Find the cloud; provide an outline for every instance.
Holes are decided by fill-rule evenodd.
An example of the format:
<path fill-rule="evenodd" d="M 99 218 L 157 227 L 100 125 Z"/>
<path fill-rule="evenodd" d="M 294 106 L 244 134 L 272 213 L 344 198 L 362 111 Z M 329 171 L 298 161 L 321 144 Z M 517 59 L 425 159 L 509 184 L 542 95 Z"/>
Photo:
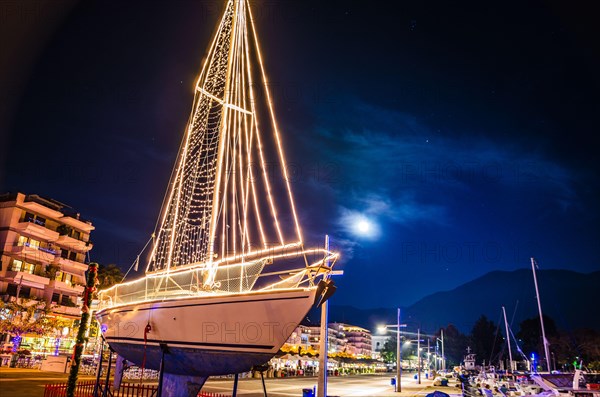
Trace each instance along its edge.
<path fill-rule="evenodd" d="M 321 157 L 330 159 L 343 174 L 344 186 L 338 186 L 338 197 L 351 199 L 343 204 L 350 209 L 374 199 L 370 206 L 383 205 L 393 209 L 395 218 L 405 222 L 440 215 L 446 199 L 439 193 L 466 194 L 483 189 L 492 190 L 518 190 L 529 189 L 550 193 L 559 207 L 568 208 L 576 204 L 577 196 L 574 187 L 574 175 L 565 167 L 524 146 L 519 145 L 518 138 L 510 142 L 498 140 L 480 133 L 449 134 L 445 135 L 433 131 L 414 117 L 400 112 L 379 108 L 351 98 L 344 106 L 346 117 L 342 117 L 341 111 L 329 111 L 319 120 L 318 135 L 324 142 L 317 147 L 322 151 Z M 348 195 L 349 191 L 366 193 Z"/>
<path fill-rule="evenodd" d="M 552 213 L 552 208 L 565 211 L 578 207 L 578 197 L 574 188 L 576 175 L 569 169 L 538 152 L 534 151 L 518 140 L 519 133 L 512 133 L 512 141 L 503 140 L 480 133 L 444 134 L 434 131 L 415 117 L 401 112 L 374 106 L 355 99 L 349 99 L 338 108 L 329 109 L 319 117 L 315 135 L 305 135 L 306 143 L 319 159 L 326 159 L 339 174 L 334 178 L 320 180 L 316 177 L 305 186 L 317 196 L 335 197 L 335 214 L 340 248 L 344 250 L 344 258 L 350 260 L 356 247 L 364 242 L 375 242 L 387 229 L 400 227 L 410 229 L 422 227 L 448 228 L 448 234 L 456 227 L 464 227 L 467 233 L 476 233 L 475 229 L 468 231 L 469 223 L 464 221 L 466 216 L 480 222 L 484 219 L 497 220 L 508 211 L 543 211 L 533 205 L 537 195 L 543 195 L 547 213 Z M 373 232 L 369 237 L 356 235 L 356 225 L 363 219 L 373 222 Z"/>
<path fill-rule="evenodd" d="M 374 193 L 370 193 L 363 197 L 357 197 L 352 200 L 353 208 L 349 208 L 343 205 L 339 207 L 338 227 L 346 233 L 356 234 L 356 228 L 361 222 L 372 223 L 368 228 L 374 229 L 363 234 L 373 239 L 379 236 L 381 232 L 381 223 L 387 224 L 394 223 L 408 225 L 417 221 L 426 221 L 441 224 L 444 222 L 444 208 L 440 206 L 418 203 L 408 193 L 395 200 L 382 194 Z"/>

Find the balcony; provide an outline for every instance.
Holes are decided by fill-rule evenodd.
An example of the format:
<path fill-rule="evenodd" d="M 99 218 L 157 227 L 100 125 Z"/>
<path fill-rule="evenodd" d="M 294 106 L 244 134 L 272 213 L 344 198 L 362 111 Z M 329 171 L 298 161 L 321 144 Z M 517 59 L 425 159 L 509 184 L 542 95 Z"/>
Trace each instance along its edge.
<path fill-rule="evenodd" d="M 12 282 L 13 283 L 40 289 L 44 289 L 45 286 L 49 285 L 50 281 L 49 279 L 45 277 L 32 274 L 26 272 L 12 271 L 6 271 L 2 281 Z"/>
<path fill-rule="evenodd" d="M 28 242 L 23 245 L 13 247 L 12 252 L 13 254 L 24 258 L 29 261 L 36 261 L 46 263 L 52 263 L 57 255 L 61 251 L 56 251 L 49 248 L 30 246 Z"/>
<path fill-rule="evenodd" d="M 57 219 L 63 216 L 61 212 L 50 208 L 38 202 L 34 201 L 25 201 L 21 202 L 17 202 L 18 206 L 23 208 L 27 210 L 32 213 L 39 214 L 47 218 Z"/>
<path fill-rule="evenodd" d="M 80 294 L 84 291 L 84 287 L 80 285 L 74 285 L 60 281 L 56 280 L 51 280 L 49 283 L 49 287 L 54 288 L 54 290 L 62 291 L 63 292 Z"/>
<path fill-rule="evenodd" d="M 90 241 L 87 242 L 75 239 L 67 235 L 60 235 L 56 241 L 56 243 L 63 247 L 67 248 L 71 250 L 82 252 L 86 252 L 92 249 L 93 245 Z"/>
<path fill-rule="evenodd" d="M 88 265 L 80 262 L 74 261 L 60 256 L 56 256 L 54 262 L 54 264 L 60 265 L 62 271 L 66 271 L 66 272 L 75 274 L 83 276 L 85 271 L 88 269 Z"/>
<path fill-rule="evenodd" d="M 51 308 L 52 312 L 59 314 L 70 316 L 77 316 L 77 317 L 81 316 L 81 308 L 76 306 L 77 307 L 73 307 L 61 305 L 54 302 L 53 301 Z"/>
<path fill-rule="evenodd" d="M 62 216 L 59 220 L 59 221 L 64 223 L 77 229 L 82 230 L 88 233 L 89 233 L 96 228 L 90 224 L 92 223 L 81 221 L 83 220 L 76 219 L 70 216 Z"/>
<path fill-rule="evenodd" d="M 52 242 L 57 240 L 59 236 L 57 232 L 49 229 L 41 225 L 31 222 L 23 221 L 25 222 L 19 222 L 15 227 L 21 235 L 25 235 L 39 240 L 48 241 Z"/>

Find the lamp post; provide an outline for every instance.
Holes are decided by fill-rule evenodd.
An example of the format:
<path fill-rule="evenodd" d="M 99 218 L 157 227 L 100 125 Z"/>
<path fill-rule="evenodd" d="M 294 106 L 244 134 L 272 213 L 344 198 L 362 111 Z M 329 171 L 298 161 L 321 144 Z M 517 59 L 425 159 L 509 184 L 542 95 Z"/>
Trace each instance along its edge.
<path fill-rule="evenodd" d="M 400 322 L 401 312 L 399 307 L 397 310 L 397 369 L 396 392 L 401 392 L 401 377 L 402 373 L 401 356 L 401 343 L 400 332 L 401 324 Z"/>
<path fill-rule="evenodd" d="M 444 345 L 444 336 L 443 327 L 441 330 L 441 339 L 436 337 L 436 340 L 440 342 L 441 342 L 441 370 L 444 371 L 446 370 L 445 362 Z"/>
<path fill-rule="evenodd" d="M 321 322 L 320 329 L 319 352 L 319 369 L 318 380 L 317 397 L 327 397 L 327 383 L 328 355 L 328 298 L 321 305 Z M 326 234 L 325 243 L 325 250 L 328 254 L 330 248 L 329 243 L 329 236 Z M 337 271 L 330 271 L 329 276 L 343 275 L 343 270 Z M 327 261 L 327 267 L 331 267 L 329 261 Z M 325 275 L 322 280 L 328 280 Z"/>
<path fill-rule="evenodd" d="M 401 310 L 399 307 L 397 310 L 397 324 L 385 325 L 379 328 L 386 332 L 388 328 L 396 328 L 397 344 L 396 367 L 397 365 L 396 383 L 396 387 L 395 392 L 401 392 L 401 382 L 402 370 L 401 359 L 402 355 L 401 342 L 401 337 L 400 328 L 406 327 L 406 324 L 401 324 L 400 320 L 401 316 Z"/>
<path fill-rule="evenodd" d="M 442 359 L 442 370 L 445 371 L 446 369 L 446 364 L 444 348 L 444 331 L 445 330 L 441 329 L 441 343 L 442 353 L 441 351 Z"/>
<path fill-rule="evenodd" d="M 420 341 L 421 343 L 420 336 L 420 328 L 418 328 L 417 333 L 417 352 L 418 358 L 417 362 L 418 370 L 418 384 L 421 384 L 421 354 Z"/>

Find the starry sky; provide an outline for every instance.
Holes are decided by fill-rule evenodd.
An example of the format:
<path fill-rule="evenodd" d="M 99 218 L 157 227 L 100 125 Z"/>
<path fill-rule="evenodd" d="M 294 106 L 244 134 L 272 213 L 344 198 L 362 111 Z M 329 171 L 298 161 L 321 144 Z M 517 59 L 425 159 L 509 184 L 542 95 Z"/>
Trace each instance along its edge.
<path fill-rule="evenodd" d="M 273 85 L 274 100 L 288 158 L 297 171 L 292 184 L 307 239 L 315 245 L 329 232 L 333 247 L 343 254 L 338 267 L 344 270 L 334 302 L 365 308 L 406 306 L 431 293 L 452 288 L 493 270 L 512 270 L 529 266 L 529 257 L 535 256 L 541 267 L 588 272 L 600 269 L 600 234 L 598 130 L 600 50 L 593 10 L 582 4 L 545 2 L 343 1 L 253 1 L 265 63 Z M 1 2 L 0 108 L 0 190 L 40 194 L 71 205 L 94 224 L 92 260 L 127 269 L 152 233 L 191 105 L 194 81 L 222 8 L 221 1 L 91 1 L 59 0 L 49 1 Z M 356 228 L 360 221 L 367 234 Z"/>

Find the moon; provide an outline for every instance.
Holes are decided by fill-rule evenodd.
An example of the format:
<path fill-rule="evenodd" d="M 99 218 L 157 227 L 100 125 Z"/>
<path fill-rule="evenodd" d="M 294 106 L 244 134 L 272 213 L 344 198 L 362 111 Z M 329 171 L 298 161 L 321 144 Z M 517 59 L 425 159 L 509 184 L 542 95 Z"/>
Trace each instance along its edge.
<path fill-rule="evenodd" d="M 371 219 L 364 215 L 359 215 L 352 220 L 351 225 L 351 230 L 353 234 L 359 237 L 369 239 L 373 239 L 377 237 L 379 233 L 378 225 Z"/>
<path fill-rule="evenodd" d="M 359 220 L 357 224 L 356 225 L 357 231 L 361 233 L 361 234 L 365 234 L 369 233 L 370 229 L 371 229 L 371 225 L 368 221 L 363 219 L 364 220 Z"/>

